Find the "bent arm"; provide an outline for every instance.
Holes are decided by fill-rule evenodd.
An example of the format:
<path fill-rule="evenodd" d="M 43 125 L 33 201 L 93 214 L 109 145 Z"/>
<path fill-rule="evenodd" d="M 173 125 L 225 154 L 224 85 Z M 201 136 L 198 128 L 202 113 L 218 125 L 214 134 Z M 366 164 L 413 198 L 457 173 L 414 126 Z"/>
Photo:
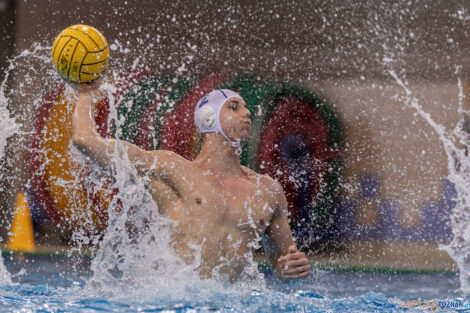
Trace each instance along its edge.
<path fill-rule="evenodd" d="M 267 228 L 263 237 L 264 241 L 265 253 L 270 266 L 274 273 L 281 279 L 289 279 L 305 277 L 310 274 L 310 265 L 308 260 L 303 252 L 299 252 L 293 239 L 292 232 L 288 223 L 287 210 L 287 201 L 280 185 L 276 183 L 277 195 L 275 209 L 275 213 L 270 224 Z"/>
<path fill-rule="evenodd" d="M 287 216 L 283 215 L 284 216 L 276 216 L 273 218 L 264 235 L 264 244 L 266 257 L 271 268 L 275 273 L 278 277 L 282 277 L 282 267 L 278 260 L 280 257 L 289 253 L 289 249 L 293 244 L 295 247 L 295 243 L 293 240 L 292 233 L 288 221 Z"/>

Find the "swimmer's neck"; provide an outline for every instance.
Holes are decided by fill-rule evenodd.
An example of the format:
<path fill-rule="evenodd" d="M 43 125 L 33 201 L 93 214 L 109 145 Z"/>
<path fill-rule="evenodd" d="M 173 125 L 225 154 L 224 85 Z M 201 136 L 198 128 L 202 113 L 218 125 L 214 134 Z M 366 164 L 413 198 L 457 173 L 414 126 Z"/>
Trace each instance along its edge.
<path fill-rule="evenodd" d="M 233 175 L 241 175 L 243 172 L 239 156 L 235 153 L 235 149 L 227 139 L 221 133 L 207 133 L 202 145 L 201 150 L 197 158 L 192 163 L 206 170 L 210 170 L 212 174 L 232 176 Z"/>

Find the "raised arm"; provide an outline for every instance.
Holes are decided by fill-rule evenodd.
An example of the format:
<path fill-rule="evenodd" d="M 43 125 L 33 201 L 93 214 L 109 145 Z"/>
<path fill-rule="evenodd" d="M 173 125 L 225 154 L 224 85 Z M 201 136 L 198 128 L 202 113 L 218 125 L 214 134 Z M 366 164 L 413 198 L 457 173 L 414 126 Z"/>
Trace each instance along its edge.
<path fill-rule="evenodd" d="M 113 169 L 112 153 L 116 150 L 116 140 L 104 138 L 97 133 L 94 121 L 94 110 L 93 97 L 96 92 L 96 87 L 82 85 L 77 88 L 79 91 L 78 101 L 73 114 L 72 123 L 72 128 L 73 132 L 72 139 L 73 144 L 83 153 L 88 156 L 102 167 L 106 169 Z M 161 173 L 170 156 L 171 152 L 167 151 L 154 151 L 150 152 L 142 149 L 128 142 L 122 141 L 124 147 L 123 151 L 126 153 L 129 160 L 141 175 L 153 174 L 157 176 Z"/>
<path fill-rule="evenodd" d="M 303 252 L 299 252 L 293 239 L 287 216 L 287 201 L 280 185 L 276 182 L 276 194 L 275 213 L 264 235 L 264 244 L 266 256 L 271 268 L 276 274 L 280 278 L 285 280 L 305 277 L 310 274 L 310 265 L 308 260 Z"/>

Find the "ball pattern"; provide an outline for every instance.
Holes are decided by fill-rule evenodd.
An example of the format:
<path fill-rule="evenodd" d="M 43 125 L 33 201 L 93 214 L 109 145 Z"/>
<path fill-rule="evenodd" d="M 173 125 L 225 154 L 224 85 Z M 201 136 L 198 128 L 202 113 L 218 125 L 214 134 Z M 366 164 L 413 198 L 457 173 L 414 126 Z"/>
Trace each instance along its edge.
<path fill-rule="evenodd" d="M 109 49 L 108 44 L 104 36 L 96 29 L 90 26 L 84 25 L 73 25 L 62 31 L 56 38 L 52 47 L 52 58 L 56 69 L 61 76 L 65 79 L 74 82 L 88 82 L 97 78 L 101 72 L 107 68 L 109 61 Z"/>

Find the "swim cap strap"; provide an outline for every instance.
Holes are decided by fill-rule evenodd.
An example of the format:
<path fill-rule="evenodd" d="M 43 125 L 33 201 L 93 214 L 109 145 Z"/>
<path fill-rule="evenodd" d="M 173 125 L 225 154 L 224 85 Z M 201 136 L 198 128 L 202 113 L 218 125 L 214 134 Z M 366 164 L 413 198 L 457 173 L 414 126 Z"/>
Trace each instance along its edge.
<path fill-rule="evenodd" d="M 240 156 L 242 152 L 242 148 L 240 143 L 240 139 L 237 139 L 236 142 L 232 141 L 231 142 L 232 147 L 236 148 L 235 149 L 235 154 L 238 156 Z"/>
<path fill-rule="evenodd" d="M 241 146 L 236 146 L 235 150 L 235 154 L 238 156 L 240 156 L 242 152 L 242 150 Z M 233 146 L 233 143 L 232 144 Z"/>
<path fill-rule="evenodd" d="M 222 131 L 223 132 L 220 132 L 231 144 L 232 147 L 235 148 L 235 151 L 234 151 L 237 156 L 240 156 L 242 152 L 242 147 L 240 141 L 240 139 L 236 139 L 236 141 L 229 140 L 231 139 Z"/>

